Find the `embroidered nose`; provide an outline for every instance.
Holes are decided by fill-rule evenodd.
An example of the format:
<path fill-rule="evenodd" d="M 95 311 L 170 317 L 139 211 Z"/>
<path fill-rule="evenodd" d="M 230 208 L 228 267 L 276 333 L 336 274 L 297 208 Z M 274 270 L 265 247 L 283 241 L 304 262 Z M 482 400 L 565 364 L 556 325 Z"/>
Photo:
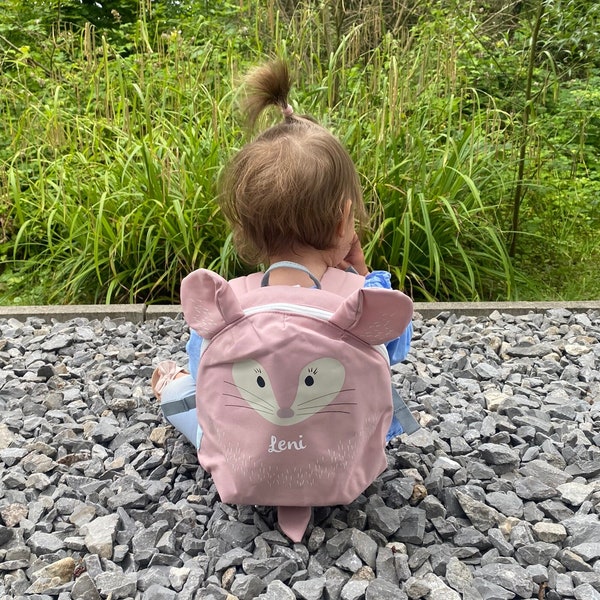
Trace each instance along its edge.
<path fill-rule="evenodd" d="M 280 418 L 290 418 L 294 416 L 294 412 L 291 408 L 285 407 L 287 408 L 280 408 L 277 412 L 277 416 Z"/>

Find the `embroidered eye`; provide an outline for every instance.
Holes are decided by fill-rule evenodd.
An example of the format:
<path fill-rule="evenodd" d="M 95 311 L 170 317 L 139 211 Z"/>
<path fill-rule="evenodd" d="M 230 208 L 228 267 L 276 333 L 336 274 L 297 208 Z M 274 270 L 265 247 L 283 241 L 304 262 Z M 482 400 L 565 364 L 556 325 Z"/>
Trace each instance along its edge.
<path fill-rule="evenodd" d="M 261 388 L 264 388 L 266 384 L 264 379 L 263 377 L 259 375 L 256 380 L 257 385 Z"/>
<path fill-rule="evenodd" d="M 312 386 L 314 383 L 314 378 L 311 376 L 313 375 L 309 375 L 305 378 L 304 382 L 306 386 Z"/>

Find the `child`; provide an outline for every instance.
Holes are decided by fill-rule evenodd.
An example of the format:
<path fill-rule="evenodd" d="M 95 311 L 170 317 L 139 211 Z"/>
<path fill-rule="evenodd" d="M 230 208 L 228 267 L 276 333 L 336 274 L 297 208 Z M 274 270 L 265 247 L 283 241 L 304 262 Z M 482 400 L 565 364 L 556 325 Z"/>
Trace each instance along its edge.
<path fill-rule="evenodd" d="M 320 282 L 329 269 L 341 269 L 364 277 L 364 287 L 390 288 L 390 274 L 382 271 L 369 272 L 354 224 L 365 219 L 365 211 L 358 175 L 350 156 L 337 139 L 326 129 L 307 116 L 297 116 L 287 101 L 291 85 L 286 63 L 275 61 L 253 71 L 246 81 L 247 95 L 245 110 L 250 126 L 254 126 L 261 113 L 270 105 L 281 109 L 283 121 L 269 128 L 239 151 L 226 169 L 220 181 L 220 206 L 232 227 L 236 246 L 241 256 L 251 264 L 271 265 L 265 276 L 269 285 L 320 287 Z M 160 400 L 164 415 L 196 448 L 200 447 L 202 432 L 197 422 L 196 405 L 196 379 L 200 361 L 202 338 L 192 330 L 187 346 L 189 373 L 180 368 L 171 360 L 159 364 L 152 378 L 153 389 Z M 394 389 L 394 415 L 387 436 L 387 441 L 403 432 L 412 433 L 418 425 Z M 392 365 L 406 358 L 412 335 L 410 323 L 402 335 L 386 344 Z"/>

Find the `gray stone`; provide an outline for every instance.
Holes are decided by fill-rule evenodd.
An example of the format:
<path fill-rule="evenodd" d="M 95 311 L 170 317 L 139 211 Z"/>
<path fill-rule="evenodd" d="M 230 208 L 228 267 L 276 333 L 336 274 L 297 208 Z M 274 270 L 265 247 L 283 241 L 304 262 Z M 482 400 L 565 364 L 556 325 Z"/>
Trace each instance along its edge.
<path fill-rule="evenodd" d="M 594 486 L 573 481 L 562 484 L 557 487 L 561 499 L 572 506 L 579 506 L 591 497 L 595 490 Z"/>
<path fill-rule="evenodd" d="M 467 494 L 457 490 L 456 496 L 462 508 L 469 519 L 474 526 L 481 531 L 485 532 L 489 529 L 503 522 L 505 520 L 499 512 L 483 503 L 474 499 Z"/>
<path fill-rule="evenodd" d="M 97 442 L 103 444 L 107 444 L 116 438 L 120 431 L 116 422 L 110 421 L 107 419 L 101 418 L 100 420 L 91 431 L 90 436 Z"/>
<path fill-rule="evenodd" d="M 574 594 L 574 588 L 573 583 L 571 578 L 568 574 L 558 573 L 553 576 L 549 578 L 550 587 L 557 593 L 560 598 L 568 597 L 572 597 Z"/>
<path fill-rule="evenodd" d="M 559 553 L 557 557 L 563 567 L 570 571 L 585 572 L 591 572 L 593 567 L 586 562 L 576 553 L 569 549 L 564 549 Z"/>
<path fill-rule="evenodd" d="M 495 366 L 489 363 L 483 362 L 477 364 L 474 368 L 478 376 L 483 380 L 497 380 L 501 378 L 501 373 L 499 369 Z"/>
<path fill-rule="evenodd" d="M 327 541 L 326 548 L 328 553 L 332 558 L 336 559 L 349 549 L 354 548 L 357 554 L 364 562 L 372 568 L 375 567 L 377 552 L 377 543 L 370 537 L 366 534 L 354 528 L 349 528 L 342 531 Z"/>
<path fill-rule="evenodd" d="M 551 523 L 542 521 L 534 524 L 532 530 L 535 537 L 540 541 L 551 543 L 563 542 L 567 535 L 565 527 L 559 523 Z"/>
<path fill-rule="evenodd" d="M 442 579 L 433 573 L 426 573 L 423 578 L 430 590 L 427 597 L 430 600 L 461 600 L 461 596 L 455 591 L 446 585 Z"/>
<path fill-rule="evenodd" d="M 574 596 L 576 600 L 600 600 L 600 591 L 599 591 L 589 584 L 583 584 L 574 588 Z"/>
<path fill-rule="evenodd" d="M 341 595 L 341 591 L 343 587 L 349 579 L 349 575 L 338 568 L 334 566 L 329 568 L 325 571 L 325 591 L 328 598 L 332 600 L 339 600 Z"/>
<path fill-rule="evenodd" d="M 178 592 L 178 600 L 194 600 L 199 589 L 201 585 L 204 580 L 204 572 L 192 570 L 188 576 L 186 580 L 182 590 Z"/>
<path fill-rule="evenodd" d="M 137 576 L 133 573 L 105 572 L 100 574 L 96 577 L 95 582 L 101 594 L 105 597 L 110 595 L 115 600 L 123 599 L 134 596 L 137 588 Z"/>
<path fill-rule="evenodd" d="M 264 577 L 264 581 L 268 584 L 272 581 L 279 580 L 286 582 L 291 581 L 291 578 L 299 571 L 299 567 L 297 561 L 293 559 L 288 559 L 279 566 L 274 569 Z"/>
<path fill-rule="evenodd" d="M 511 527 L 509 537 L 511 544 L 517 549 L 523 546 L 534 543 L 534 540 L 531 531 L 531 526 L 526 522 L 520 521 Z"/>
<path fill-rule="evenodd" d="M 366 590 L 369 584 L 369 581 L 365 579 L 356 579 L 352 578 L 343 586 L 341 593 L 341 600 L 362 600 L 365 598 Z"/>
<path fill-rule="evenodd" d="M 379 547 L 377 554 L 375 571 L 378 579 L 386 581 L 397 586 L 399 579 L 396 568 L 395 555 L 391 548 L 385 547 Z"/>
<path fill-rule="evenodd" d="M 502 444 L 488 443 L 480 445 L 478 450 L 483 459 L 490 465 L 499 465 L 513 467 L 519 466 L 520 461 L 519 453 L 509 447 Z"/>
<path fill-rule="evenodd" d="M 508 517 L 515 517 L 520 518 L 523 514 L 523 502 L 514 492 L 510 491 L 506 492 L 492 492 L 486 495 L 486 503 L 496 509 L 504 515 Z"/>
<path fill-rule="evenodd" d="M 522 564 L 531 565 L 540 565 L 547 566 L 552 558 L 556 557 L 560 549 L 557 545 L 545 542 L 540 541 L 523 545 L 517 549 L 516 554 L 517 557 Z"/>
<path fill-rule="evenodd" d="M 492 528 L 487 531 L 488 538 L 494 548 L 496 548 L 501 556 L 512 556 L 514 553 L 514 549 L 512 544 L 507 540 L 502 532 L 497 528 Z"/>
<path fill-rule="evenodd" d="M 426 496 L 419 505 L 419 508 L 425 511 L 427 519 L 432 519 L 438 517 L 443 518 L 447 515 L 447 510 L 439 499 L 434 496 Z"/>
<path fill-rule="evenodd" d="M 153 586 L 165 587 L 169 587 L 170 583 L 169 575 L 170 571 L 170 567 L 151 567 L 153 568 L 148 568 L 138 571 L 137 586 L 140 591 L 146 591 Z"/>
<path fill-rule="evenodd" d="M 173 590 L 164 587 L 157 584 L 153 584 L 145 591 L 142 597 L 143 600 L 176 600 L 178 594 Z"/>
<path fill-rule="evenodd" d="M 409 579 L 411 575 L 411 572 L 408 563 L 409 559 L 406 554 L 396 554 L 394 557 L 394 564 L 396 569 L 396 573 L 399 581 L 405 581 Z"/>
<path fill-rule="evenodd" d="M 463 466 L 457 461 L 452 459 L 447 456 L 439 456 L 435 461 L 432 468 L 441 468 L 445 474 L 447 474 L 451 476 L 457 472 Z"/>
<path fill-rule="evenodd" d="M 324 530 L 320 527 L 315 527 L 310 534 L 309 539 L 307 543 L 307 547 L 310 552 L 316 552 L 321 546 L 325 540 L 325 534 Z"/>
<path fill-rule="evenodd" d="M 71 594 L 72 600 L 101 600 L 100 594 L 89 574 L 83 572 L 75 581 L 71 590 Z"/>
<path fill-rule="evenodd" d="M 72 344 L 73 340 L 70 336 L 58 334 L 49 338 L 41 344 L 40 349 L 47 351 L 53 351 L 62 349 L 67 347 Z"/>
<path fill-rule="evenodd" d="M 98 517 L 92 521 L 82 526 L 81 531 L 85 537 L 85 543 L 88 549 L 91 554 L 96 554 L 104 558 L 112 558 L 113 546 L 117 531 L 119 521 L 119 517 L 116 513 L 104 516 Z"/>
<path fill-rule="evenodd" d="M 191 572 L 191 569 L 187 567 L 171 567 L 169 570 L 169 581 L 171 586 L 175 591 L 180 592 L 183 588 Z"/>
<path fill-rule="evenodd" d="M 521 499 L 538 501 L 551 498 L 557 495 L 556 488 L 546 483 L 537 477 L 531 476 L 527 476 L 515 481 L 515 492 Z"/>
<path fill-rule="evenodd" d="M 320 577 L 309 580 L 296 582 L 292 588 L 296 595 L 303 600 L 321 600 L 326 581 L 325 577 Z"/>
<path fill-rule="evenodd" d="M 515 593 L 482 577 L 475 577 L 473 581 L 473 585 L 485 600 L 511 600 L 516 597 Z"/>
<path fill-rule="evenodd" d="M 542 565 L 536 564 L 534 565 L 529 565 L 526 567 L 526 571 L 533 581 L 538 585 L 548 581 L 548 568 Z"/>
<path fill-rule="evenodd" d="M 455 533 L 453 540 L 454 544 L 460 547 L 475 547 L 479 549 L 487 549 L 491 545 L 486 535 L 472 527 L 464 527 Z"/>
<path fill-rule="evenodd" d="M 212 533 L 215 537 L 220 539 L 233 546 L 244 546 L 258 536 L 259 531 L 254 525 L 250 525 L 234 521 L 218 521 L 212 529 Z"/>
<path fill-rule="evenodd" d="M 571 547 L 571 550 L 580 556 L 584 561 L 589 562 L 593 562 L 600 557 L 600 542 L 585 542 Z"/>
<path fill-rule="evenodd" d="M 239 600 L 253 600 L 265 590 L 266 585 L 259 577 L 252 575 L 245 575 L 241 574 L 236 576 L 231 587 L 231 593 L 239 598 Z"/>
<path fill-rule="evenodd" d="M 389 536 L 396 532 L 400 525 L 400 517 L 397 509 L 387 507 L 379 497 L 373 496 L 366 508 L 366 513 L 370 527 L 378 531 L 384 535 Z"/>
<path fill-rule="evenodd" d="M 561 522 L 573 516 L 574 512 L 561 501 L 554 499 L 550 499 L 539 503 L 539 507 L 545 514 L 549 518 L 553 519 L 557 522 Z"/>
<path fill-rule="evenodd" d="M 271 558 L 263 559 L 245 558 L 242 563 L 242 567 L 244 572 L 249 575 L 254 575 L 260 578 L 263 578 L 287 561 L 286 557 L 273 557 Z"/>
<path fill-rule="evenodd" d="M 573 584 L 576 586 L 587 584 L 591 585 L 600 591 L 600 573 L 596 572 L 586 572 L 576 571 L 571 573 Z"/>
<path fill-rule="evenodd" d="M 598 515 L 577 515 L 563 520 L 562 523 L 568 532 L 572 547 L 584 543 L 600 540 L 600 523 Z"/>
<path fill-rule="evenodd" d="M 424 538 L 426 522 L 426 515 L 425 511 L 418 508 L 406 507 L 398 510 L 398 514 L 400 518 L 399 527 L 395 531 L 394 538 L 402 542 L 416 544 L 421 544 Z"/>
<path fill-rule="evenodd" d="M 336 560 L 335 565 L 344 570 L 353 573 L 357 571 L 363 566 L 362 560 L 358 556 L 354 548 L 350 548 Z"/>
<path fill-rule="evenodd" d="M 423 578 L 412 577 L 405 582 L 404 588 L 410 600 L 418 600 L 421 598 L 425 598 L 430 593 L 431 589 L 430 585 Z"/>
<path fill-rule="evenodd" d="M 396 585 L 388 581 L 377 578 L 369 583 L 366 590 L 365 599 L 368 600 L 405 600 L 408 598 L 404 592 Z"/>
<path fill-rule="evenodd" d="M 228 600 L 232 595 L 226 590 L 222 588 L 214 582 L 210 582 L 206 587 L 200 589 L 194 597 L 194 600 Z"/>
<path fill-rule="evenodd" d="M 448 585 L 459 593 L 464 593 L 465 589 L 469 588 L 472 584 L 473 580 L 473 574 L 471 568 L 467 565 L 460 561 L 457 557 L 453 556 L 447 562 L 445 575 Z"/>
<path fill-rule="evenodd" d="M 502 587 L 523 598 L 530 598 L 533 590 L 533 584 L 525 569 L 519 565 L 513 564 L 492 563 L 481 567 L 474 572 L 475 577 L 498 583 Z"/>
<path fill-rule="evenodd" d="M 559 468 L 556 467 L 544 460 L 539 459 L 531 461 L 520 468 L 519 471 L 524 477 L 535 477 L 544 482 L 555 489 L 560 485 L 572 480 L 572 476 Z"/>
<path fill-rule="evenodd" d="M 292 590 L 281 581 L 276 580 L 269 583 L 265 592 L 258 596 L 257 600 L 296 600 L 296 596 Z"/>
<path fill-rule="evenodd" d="M 64 548 L 64 541 L 56 535 L 36 531 L 29 539 L 27 543 L 35 554 L 40 555 L 54 553 Z"/>
<path fill-rule="evenodd" d="M 541 344 L 527 345 L 516 345 L 506 349 L 506 353 L 510 356 L 522 358 L 542 358 L 552 353 L 552 347 L 548 344 Z"/>
<path fill-rule="evenodd" d="M 237 566 L 241 565 L 244 559 L 252 556 L 252 554 L 243 548 L 236 547 L 224 553 L 218 560 L 215 566 L 215 571 L 221 571 L 233 566 Z"/>

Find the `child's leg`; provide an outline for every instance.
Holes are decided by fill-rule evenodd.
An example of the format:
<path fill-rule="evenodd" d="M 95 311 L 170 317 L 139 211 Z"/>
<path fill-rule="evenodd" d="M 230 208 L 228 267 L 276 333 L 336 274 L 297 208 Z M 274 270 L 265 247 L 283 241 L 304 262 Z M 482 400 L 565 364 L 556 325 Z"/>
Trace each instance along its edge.
<path fill-rule="evenodd" d="M 395 387 L 392 384 L 392 395 L 394 412 L 391 424 L 386 437 L 386 441 L 390 441 L 393 438 L 403 433 L 410 435 L 419 429 L 420 426 L 402 399 Z"/>
<path fill-rule="evenodd" d="M 195 383 L 191 375 L 187 374 L 179 377 L 168 383 L 164 388 L 162 392 L 161 403 L 161 408 L 166 419 L 170 423 L 180 432 L 197 448 L 199 448 L 202 433 L 198 424 L 196 410 L 195 392 L 196 390 Z"/>
<path fill-rule="evenodd" d="M 202 431 L 198 425 L 195 407 L 195 382 L 189 373 L 170 360 L 165 360 L 158 364 L 151 378 L 151 385 L 155 395 L 161 402 L 161 408 L 166 419 L 198 449 L 200 445 Z"/>

